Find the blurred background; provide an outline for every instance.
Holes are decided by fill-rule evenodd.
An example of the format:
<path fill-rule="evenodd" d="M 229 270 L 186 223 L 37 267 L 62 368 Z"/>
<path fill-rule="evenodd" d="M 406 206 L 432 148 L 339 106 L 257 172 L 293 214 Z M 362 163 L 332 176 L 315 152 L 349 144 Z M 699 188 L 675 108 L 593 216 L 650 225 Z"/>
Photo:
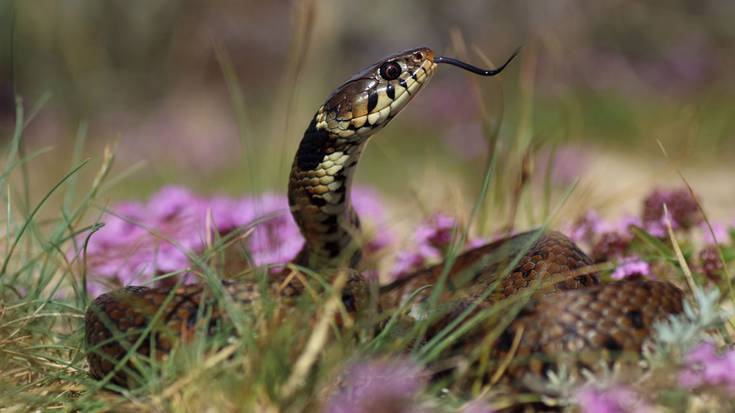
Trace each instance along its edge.
<path fill-rule="evenodd" d="M 521 56 L 501 76 L 491 79 L 473 78 L 456 69 L 442 66 L 429 87 L 370 145 L 356 181 L 374 187 L 406 211 L 395 220 L 408 219 L 414 210 L 463 209 L 477 197 L 491 146 L 488 126 L 501 124 L 497 151 L 500 156 L 494 192 L 507 194 L 523 175 L 531 187 L 523 196 L 532 201 L 546 190 L 545 182 L 561 195 L 579 178 L 564 211 L 571 216 L 592 207 L 608 214 L 638 208 L 641 196 L 655 186 L 680 185 L 679 169 L 701 196 L 711 216 L 731 219 L 735 193 L 733 179 L 735 156 L 735 2 L 727 0 L 606 1 L 446 1 L 430 0 L 313 1 L 153 0 L 134 2 L 120 0 L 22 1 L 0 1 L 0 144 L 6 145 L 13 133 L 17 95 L 27 115 L 36 113 L 25 129 L 23 150 L 28 154 L 43 148 L 52 148 L 28 164 L 30 192 L 40 196 L 71 167 L 73 148 L 84 138 L 81 154 L 94 160 L 83 176 L 91 182 L 105 145 L 116 143 L 113 175 L 122 179 L 106 193 L 110 200 L 144 197 L 166 184 L 183 184 L 202 194 L 284 192 L 292 155 L 310 118 L 331 91 L 361 68 L 397 50 L 424 45 L 481 65 L 501 63 L 517 46 L 524 45 Z M 540 215 L 533 212 L 518 217 L 519 222 L 540 220 Z"/>

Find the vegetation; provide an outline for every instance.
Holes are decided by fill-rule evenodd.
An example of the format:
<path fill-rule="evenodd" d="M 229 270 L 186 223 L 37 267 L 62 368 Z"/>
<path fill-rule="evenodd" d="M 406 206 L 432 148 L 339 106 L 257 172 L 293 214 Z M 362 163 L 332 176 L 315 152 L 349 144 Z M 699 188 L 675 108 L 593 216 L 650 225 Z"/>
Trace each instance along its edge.
<path fill-rule="evenodd" d="M 447 8 L 440 2 L 407 2 L 389 15 L 429 10 L 394 33 L 366 34 L 365 28 L 386 26 L 388 12 L 365 17 L 367 24 L 342 25 L 357 18 L 350 7 L 310 1 L 282 7 L 152 3 L 146 9 L 159 23 L 115 3 L 57 6 L 67 21 L 20 1 L 0 6 L 4 45 L 0 59 L 0 139 L 5 149 L 0 174 L 3 212 L 0 219 L 0 411 L 366 411 L 491 411 L 538 400 L 575 411 L 732 411 L 735 407 L 735 335 L 732 278 L 735 261 L 735 221 L 731 171 L 734 125 L 730 106 L 731 31 L 728 5 L 695 5 L 682 1 L 665 13 L 653 6 L 606 1 L 601 13 L 588 6 L 494 5 Z M 432 42 L 479 62 L 525 44 L 519 63 L 499 80 L 475 81 L 442 71 L 403 115 L 371 142 L 358 175 L 358 204 L 372 238 L 371 273 L 386 281 L 413 269 L 455 257 L 461 250 L 511 232 L 538 226 L 562 229 L 599 263 L 606 279 L 642 276 L 670 280 L 687 292 L 686 312 L 659 325 L 640 364 L 620 366 L 579 379 L 559 369 L 543 381 L 549 395 L 509 394 L 502 384 L 479 380 L 476 367 L 498 369 L 477 351 L 458 361 L 445 355 L 458 332 L 422 343 L 422 325 L 404 330 L 398 322 L 379 333 L 369 321 L 351 318 L 339 328 L 333 322 L 339 299 L 321 274 L 308 274 L 309 282 L 327 289 L 321 297 L 303 296 L 286 318 L 269 299 L 262 308 L 229 309 L 232 323 L 211 336 L 202 332 L 161 361 L 130 356 L 139 365 L 138 386 L 128 389 L 89 377 L 84 348 L 84 312 L 97 293 L 131 283 L 153 285 L 201 280 L 211 283 L 233 276 L 233 258 L 238 274 L 265 281 L 268 266 L 286 263 L 301 243 L 288 216 L 283 193 L 290 160 L 303 128 L 327 93 L 358 68 L 395 49 L 395 35 L 407 46 Z M 469 47 L 451 24 L 426 34 L 431 19 L 461 25 Z M 503 301 L 484 312 L 483 318 L 513 310 L 517 303 Z M 635 15 L 658 19 L 652 36 Z M 439 380 L 432 375 L 442 364 L 457 367 Z M 362 47 L 341 45 L 333 39 L 351 39 Z M 276 25 L 292 27 L 291 32 L 273 33 Z M 252 44 L 263 35 L 275 45 Z"/>

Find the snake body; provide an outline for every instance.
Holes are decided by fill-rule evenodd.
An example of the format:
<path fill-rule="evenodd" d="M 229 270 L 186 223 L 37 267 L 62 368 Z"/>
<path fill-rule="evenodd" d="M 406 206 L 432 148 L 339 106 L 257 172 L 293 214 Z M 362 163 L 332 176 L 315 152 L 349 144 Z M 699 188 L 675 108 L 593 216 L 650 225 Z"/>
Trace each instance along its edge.
<path fill-rule="evenodd" d="M 216 303 L 215 297 L 208 293 L 203 284 L 178 287 L 174 292 L 167 288 L 128 287 L 102 295 L 96 299 L 86 314 L 86 323 L 85 340 L 89 348 L 88 359 L 91 374 L 97 378 L 102 378 L 109 373 L 114 373 L 110 380 L 120 385 L 127 386 L 131 380 L 127 366 L 121 366 L 118 372 L 114 369 L 119 360 L 123 359 L 131 348 L 144 357 L 150 357 L 152 352 L 162 355 L 168 353 L 172 348 L 176 340 L 186 341 L 195 335 L 200 310 L 205 306 L 213 310 L 209 323 L 213 325 L 225 318 L 226 314 Z M 248 305 L 261 297 L 256 284 L 227 282 L 223 284 L 226 293 L 239 303 Z M 152 331 L 145 336 L 146 328 L 150 326 Z M 137 341 L 141 341 L 138 347 L 134 347 Z"/>
<path fill-rule="evenodd" d="M 524 291 L 533 293 L 496 342 L 492 350 L 499 358 L 512 350 L 518 361 L 508 368 L 509 376 L 541 375 L 558 360 L 560 354 L 574 353 L 585 357 L 575 357 L 576 366 L 589 366 L 600 357 L 609 357 L 621 352 L 639 352 L 655 321 L 682 310 L 682 292 L 670 283 L 635 279 L 602 284 L 591 266 L 592 262 L 574 243 L 558 232 L 531 231 L 481 246 L 458 256 L 450 268 L 440 265 L 414 273 L 380 289 L 379 306 L 384 312 L 397 308 L 417 289 L 444 281 L 447 286 L 439 298 L 440 307 L 428 334 L 430 339 L 464 312 L 476 313 L 511 298 Z M 288 196 L 292 213 L 305 239 L 304 247 L 295 260 L 296 264 L 327 274 L 350 268 L 350 278 L 342 298 L 348 310 L 357 311 L 366 300 L 367 283 L 359 274 L 362 239 L 359 219 L 350 202 L 350 188 L 356 165 L 370 137 L 387 125 L 423 87 L 434 74 L 438 63 L 454 64 L 479 74 L 492 75 L 500 72 L 512 58 L 498 69 L 486 71 L 449 58 L 435 56 L 430 48 L 417 48 L 389 56 L 354 76 L 336 90 L 318 110 L 306 130 L 297 151 L 290 174 Z M 99 379 L 108 375 L 123 386 L 129 379 L 120 365 L 131 348 L 146 357 L 153 347 L 158 356 L 168 353 L 177 340 L 186 341 L 198 324 L 203 312 L 209 315 L 209 324 L 227 322 L 226 312 L 220 309 L 211 290 L 205 284 L 176 288 L 129 287 L 99 296 L 86 313 L 86 342 L 91 373 Z M 223 281 L 222 290 L 238 305 L 251 306 L 263 298 L 255 280 Z M 271 294 L 280 297 L 287 308 L 290 299 L 299 295 L 303 287 L 279 273 L 268 287 Z M 494 326 L 485 324 L 467 334 L 456 347 L 476 346 Z M 416 297 L 416 303 L 426 302 L 430 294 L 427 288 Z M 132 345 L 146 341 L 149 337 L 155 345 Z"/>

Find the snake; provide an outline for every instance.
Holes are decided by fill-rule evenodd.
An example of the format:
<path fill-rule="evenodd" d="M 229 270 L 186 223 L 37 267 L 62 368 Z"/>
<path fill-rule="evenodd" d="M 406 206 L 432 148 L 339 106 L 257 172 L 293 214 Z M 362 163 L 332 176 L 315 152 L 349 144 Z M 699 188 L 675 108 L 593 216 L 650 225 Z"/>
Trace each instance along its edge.
<path fill-rule="evenodd" d="M 507 366 L 506 375 L 515 382 L 542 376 L 560 363 L 560 355 L 575 355 L 573 365 L 582 368 L 625 353 L 639 354 L 657 322 L 682 311 L 684 293 L 671 282 L 635 278 L 603 283 L 590 258 L 566 236 L 554 230 L 537 229 L 501 239 L 457 255 L 452 261 L 420 270 L 378 288 L 378 311 L 389 313 L 409 308 L 401 318 L 414 322 L 427 316 L 420 309 L 435 303 L 425 341 L 437 337 L 447 329 L 463 325 L 460 321 L 500 304 L 513 304 L 516 312 L 508 311 L 502 332 L 487 345 L 488 332 L 497 327 L 498 321 L 479 323 L 449 350 L 462 354 L 468 347 L 489 345 L 494 358 L 512 357 L 513 362 Z M 493 76 L 502 72 L 519 52 L 515 51 L 499 68 L 484 69 L 451 57 L 439 56 L 426 46 L 392 54 L 359 72 L 338 87 L 312 117 L 296 150 L 288 182 L 289 209 L 304 238 L 304 245 L 292 264 L 332 278 L 342 270 L 349 277 L 341 297 L 347 312 L 358 313 L 367 306 L 371 281 L 360 273 L 365 237 L 351 199 L 352 182 L 358 162 L 370 138 L 388 125 L 429 82 L 440 64 L 454 66 L 481 76 Z M 98 296 L 88 308 L 85 318 L 85 345 L 91 376 L 132 387 L 135 368 L 131 356 L 164 357 L 176 346 L 191 339 L 206 317 L 207 328 L 227 323 L 232 313 L 221 306 L 223 296 L 238 309 L 261 305 L 265 293 L 277 299 L 285 318 L 293 314 L 293 303 L 305 292 L 301 279 L 285 269 L 269 277 L 265 287 L 251 278 L 228 280 L 196 284 L 162 287 L 130 286 Z M 445 287 L 436 295 L 430 286 Z"/>

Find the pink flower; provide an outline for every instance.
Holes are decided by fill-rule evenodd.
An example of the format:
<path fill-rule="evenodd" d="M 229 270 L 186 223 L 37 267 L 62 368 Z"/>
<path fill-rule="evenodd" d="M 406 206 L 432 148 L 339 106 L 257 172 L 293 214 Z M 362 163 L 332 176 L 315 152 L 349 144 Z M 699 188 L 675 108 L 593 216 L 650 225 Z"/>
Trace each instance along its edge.
<path fill-rule="evenodd" d="M 423 411 L 415 406 L 418 393 L 423 389 L 428 378 L 428 374 L 422 369 L 411 361 L 402 359 L 377 360 L 358 363 L 348 368 L 342 375 L 344 381 L 340 383 L 339 390 L 327 401 L 325 411 L 329 413 L 372 413 L 384 411 L 400 412 L 405 413 Z"/>
<path fill-rule="evenodd" d="M 679 379 L 680 386 L 691 389 L 703 386 L 721 386 L 725 388 L 730 392 L 735 392 L 735 349 L 730 348 L 718 355 L 714 343 L 703 342 L 691 349 L 685 358 L 685 368 L 680 372 Z"/>
<path fill-rule="evenodd" d="M 115 215 L 109 214 L 104 226 L 94 234 L 95 242 L 88 245 L 88 251 L 92 251 L 96 248 L 103 248 L 106 246 L 115 244 L 123 240 L 130 240 L 139 236 L 144 230 L 134 223 L 143 220 L 146 213 L 144 204 L 136 202 L 124 202 L 115 207 Z"/>
<path fill-rule="evenodd" d="M 152 218 L 158 221 L 165 221 L 183 215 L 189 216 L 194 215 L 200 212 L 203 200 L 195 196 L 189 189 L 179 186 L 166 186 L 161 189 L 150 198 L 148 204 L 148 214 L 152 215 Z"/>
<path fill-rule="evenodd" d="M 654 409 L 647 403 L 631 388 L 627 386 L 619 385 L 606 389 L 602 389 L 590 384 L 584 386 L 577 390 L 574 399 L 580 408 L 581 412 L 586 413 L 639 413 L 654 412 Z"/>
<path fill-rule="evenodd" d="M 696 200 L 691 194 L 688 189 L 684 188 L 683 189 L 673 190 L 656 189 L 645 198 L 643 202 L 642 220 L 645 228 L 653 235 L 659 237 L 666 237 L 666 227 L 665 222 L 667 217 L 664 217 L 664 203 L 669 211 L 671 225 L 673 230 L 684 229 L 688 229 L 695 225 L 701 223 L 703 218 L 699 210 Z"/>
<path fill-rule="evenodd" d="M 656 238 L 663 239 L 668 237 L 668 229 L 666 224 L 664 220 L 658 221 L 651 221 L 643 223 L 643 228 L 652 236 Z M 672 230 L 677 228 L 672 223 Z"/>
<path fill-rule="evenodd" d="M 389 246 L 395 240 L 387 225 L 385 209 L 381 198 L 378 192 L 371 188 L 359 185 L 352 188 L 352 200 L 353 206 L 363 222 L 365 232 L 370 238 L 366 246 L 366 251 L 370 254 L 374 254 Z"/>
<path fill-rule="evenodd" d="M 415 251 L 403 250 L 396 255 L 390 274 L 392 278 L 397 278 L 411 273 L 427 266 L 428 262 L 425 256 Z"/>
<path fill-rule="evenodd" d="M 609 232 L 605 232 L 598 236 L 598 240 L 594 245 L 591 252 L 591 256 L 595 262 L 604 262 L 610 260 L 623 258 L 627 254 L 632 238 L 630 235 L 614 231 Z"/>
<path fill-rule="evenodd" d="M 432 263 L 436 263 L 444 256 L 452 241 L 452 236 L 458 224 L 455 218 L 438 213 L 422 222 L 414 232 L 413 245 L 397 254 L 390 273 L 393 278 L 397 278 L 423 268 Z M 469 238 L 465 244 L 465 250 L 479 246 L 485 243 L 482 238 Z"/>
<path fill-rule="evenodd" d="M 651 275 L 651 271 L 650 264 L 638 257 L 633 256 L 625 258 L 619 262 L 617 267 L 611 275 L 611 278 L 618 280 L 633 276 L 647 276 Z"/>
<path fill-rule="evenodd" d="M 565 231 L 572 241 L 576 243 L 584 242 L 588 244 L 593 244 L 599 234 L 608 231 L 609 227 L 595 210 L 588 210 L 584 215 L 579 218 Z"/>
<path fill-rule="evenodd" d="M 211 216 L 212 224 L 220 233 L 225 234 L 248 223 L 248 219 L 246 218 L 243 210 L 241 209 L 240 200 L 225 196 L 215 196 L 209 200 L 204 213 Z"/>
<path fill-rule="evenodd" d="M 451 244 L 453 232 L 457 226 L 456 219 L 440 213 L 434 215 L 424 222 L 415 230 L 414 237 L 420 245 L 426 245 L 441 250 L 445 250 Z"/>
<path fill-rule="evenodd" d="M 197 196 L 185 187 L 167 186 L 151 196 L 147 203 L 127 202 L 114 206 L 103 218 L 105 226 L 91 236 L 86 252 L 86 261 L 91 279 L 90 291 L 95 295 L 104 289 L 99 285 L 112 286 L 146 282 L 153 276 L 186 270 L 190 265 L 190 255 L 202 253 L 207 247 L 208 231 L 223 236 L 241 227 L 248 236 L 245 242 L 255 265 L 286 263 L 293 259 L 303 247 L 303 238 L 289 211 L 287 196 L 270 193 L 238 199 L 220 196 L 207 199 Z M 367 249 L 374 252 L 389 244 L 391 237 L 385 227 L 384 212 L 377 193 L 368 189 L 355 190 L 354 205 L 363 215 L 363 220 L 374 226 L 380 238 L 368 244 Z"/>
<path fill-rule="evenodd" d="M 641 227 L 652 233 L 656 237 L 666 236 L 665 232 L 666 230 L 661 221 L 651 222 L 645 225 L 639 217 L 630 214 L 624 215 L 618 222 L 611 222 L 605 221 L 595 210 L 591 209 L 571 224 L 567 225 L 563 232 L 568 235 L 570 239 L 576 243 L 585 243 L 591 247 L 595 246 L 605 234 L 616 233 L 620 238 L 630 240 L 634 237 L 631 231 L 631 226 Z"/>
<path fill-rule="evenodd" d="M 702 222 L 699 226 L 704 238 L 705 243 L 710 244 L 715 244 L 717 243 L 724 244 L 728 243 L 729 239 L 729 230 L 727 226 L 721 223 L 715 222 L 711 223 L 712 227 L 712 231 L 706 223 Z"/>
<path fill-rule="evenodd" d="M 716 281 L 720 279 L 724 270 L 724 265 L 720 257 L 718 249 L 715 244 L 710 244 L 701 249 L 698 255 L 700 270 L 701 268 L 702 273 L 710 279 Z"/>
<path fill-rule="evenodd" d="M 203 249 L 205 236 L 202 208 L 203 201 L 183 187 L 166 187 L 152 196 L 148 203 L 126 202 L 113 207 L 104 218 L 105 226 L 91 236 L 86 251 L 86 262 L 92 283 L 88 286 L 93 295 L 103 291 L 102 285 L 128 284 L 145 282 L 155 275 L 184 270 L 189 266 L 188 254 Z"/>
<path fill-rule="evenodd" d="M 633 226 L 639 227 L 643 227 L 642 221 L 639 217 L 629 214 L 623 216 L 617 224 L 617 231 L 621 232 L 632 236 L 630 227 Z"/>
<path fill-rule="evenodd" d="M 246 211 L 249 219 L 244 219 L 245 227 L 254 226 L 254 230 L 246 241 L 255 265 L 284 263 L 293 259 L 303 247 L 303 239 L 297 226 L 288 209 L 288 202 L 286 196 L 271 194 L 265 194 L 257 198 L 244 198 L 238 206 L 242 211 Z"/>

